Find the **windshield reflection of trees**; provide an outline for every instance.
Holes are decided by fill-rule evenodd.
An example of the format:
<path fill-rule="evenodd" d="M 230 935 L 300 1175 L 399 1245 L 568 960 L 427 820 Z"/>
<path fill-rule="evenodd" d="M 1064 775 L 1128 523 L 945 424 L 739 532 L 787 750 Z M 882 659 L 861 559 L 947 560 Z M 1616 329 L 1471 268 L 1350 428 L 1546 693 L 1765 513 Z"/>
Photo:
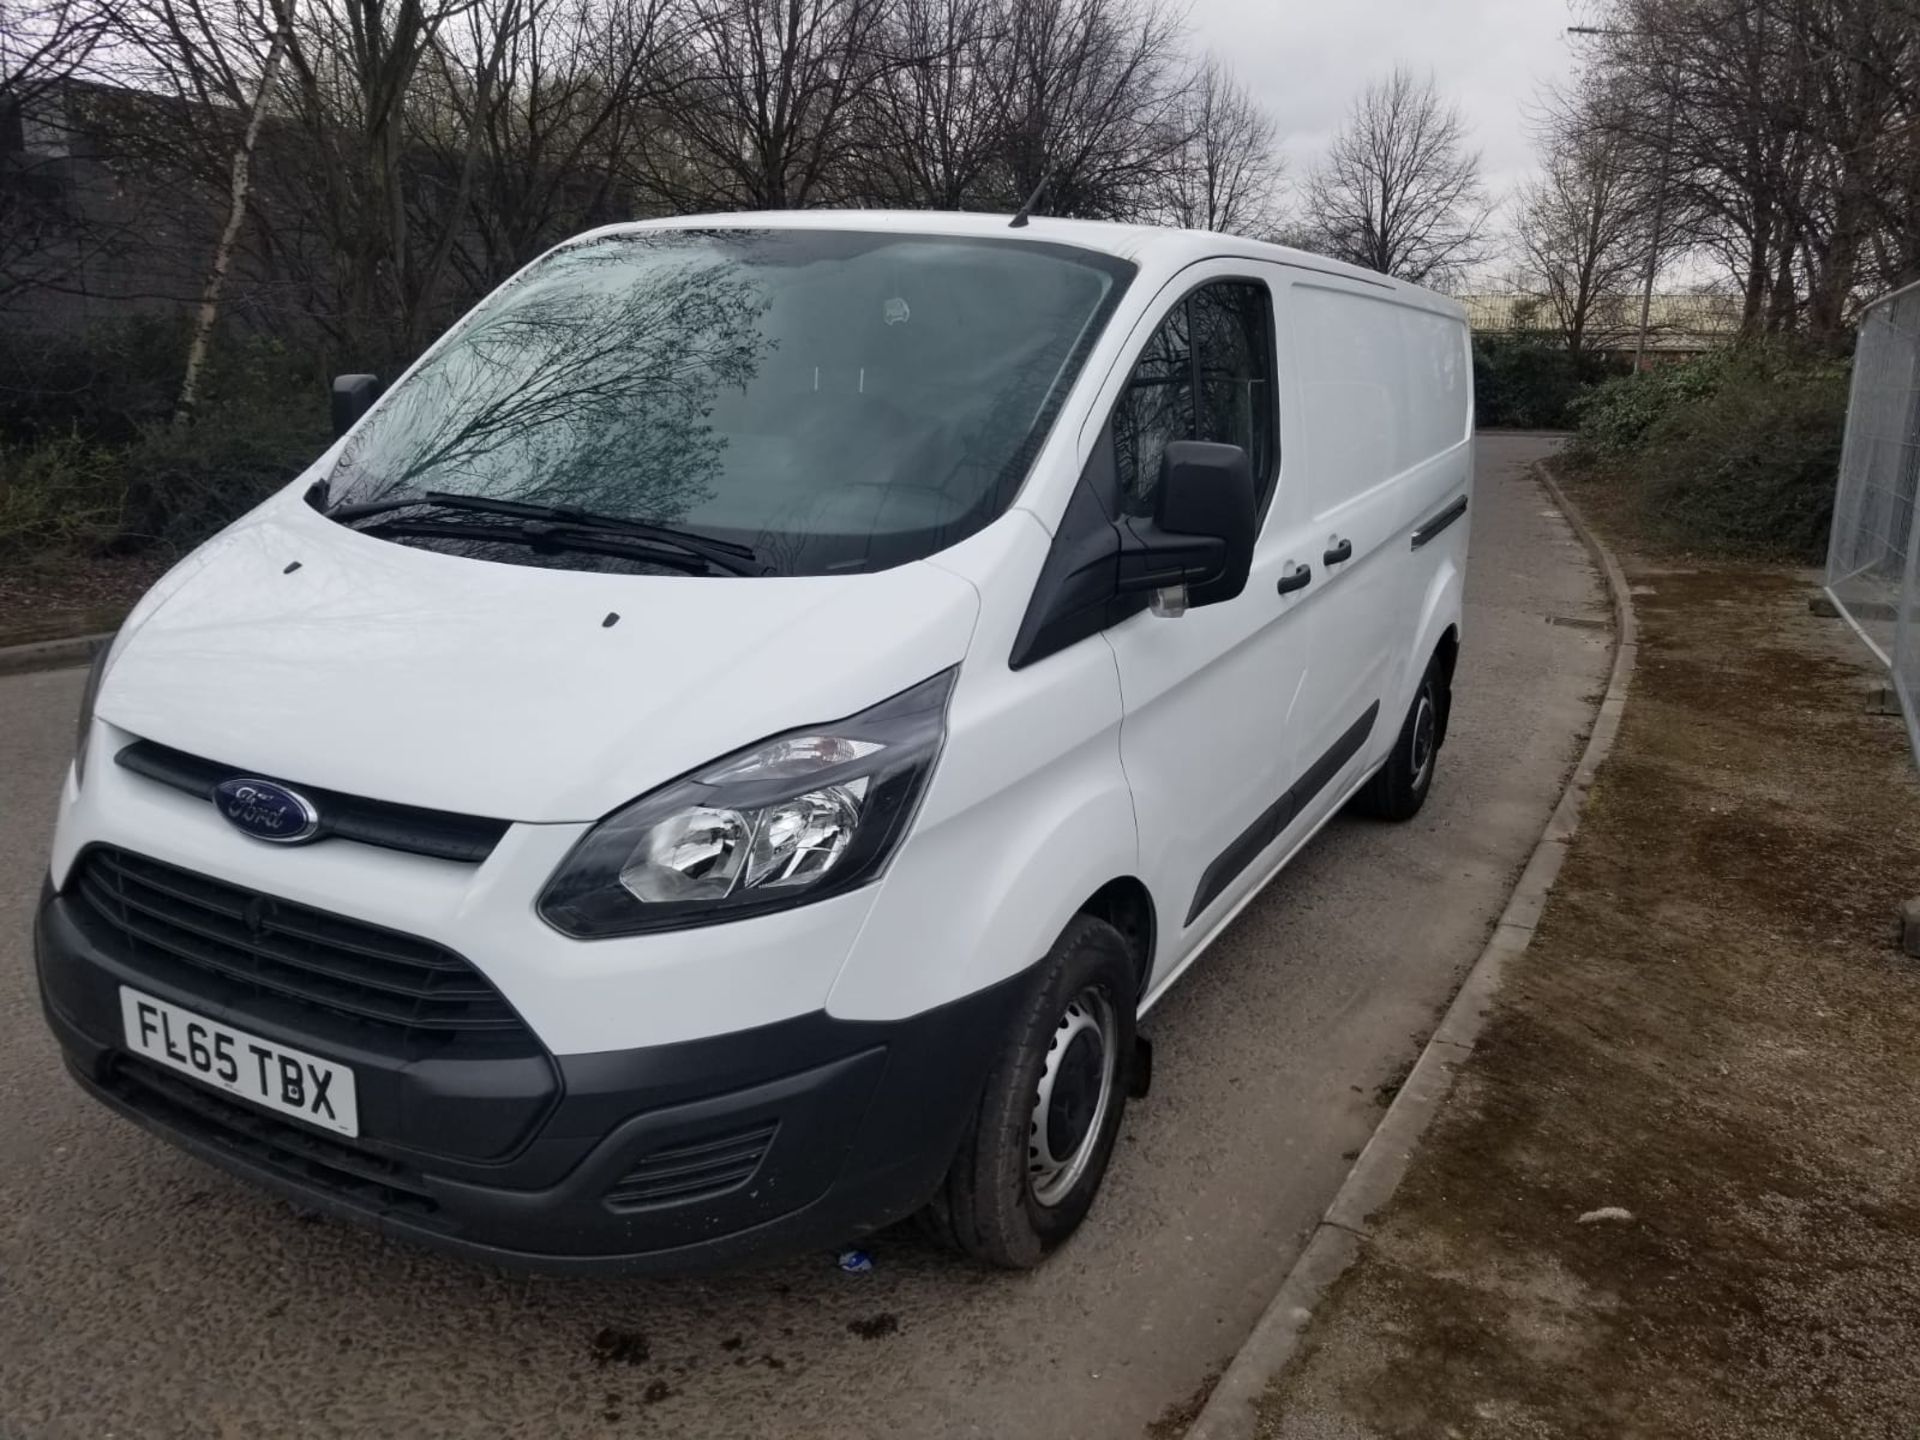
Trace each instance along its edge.
<path fill-rule="evenodd" d="M 725 443 L 708 421 L 716 391 L 747 386 L 772 347 L 759 325 L 768 303 L 752 271 L 716 256 L 679 258 L 614 240 L 562 253 L 484 311 L 394 393 L 342 456 L 332 492 L 365 501 L 432 488 L 672 521 L 710 495 Z"/>
<path fill-rule="evenodd" d="M 654 232 L 592 240 L 559 252 L 485 305 L 370 416 L 337 465 L 328 491 L 334 503 L 363 503 L 436 489 L 676 524 L 745 541 L 773 573 L 804 574 L 890 566 L 940 550 L 978 529 L 1010 503 L 1097 328 L 1110 277 L 1017 250 L 824 234 L 798 238 Z M 442 549 L 586 569 L 595 562 L 573 549 L 564 558 L 500 554 L 510 528 L 501 523 L 502 541 L 411 536 Z"/>

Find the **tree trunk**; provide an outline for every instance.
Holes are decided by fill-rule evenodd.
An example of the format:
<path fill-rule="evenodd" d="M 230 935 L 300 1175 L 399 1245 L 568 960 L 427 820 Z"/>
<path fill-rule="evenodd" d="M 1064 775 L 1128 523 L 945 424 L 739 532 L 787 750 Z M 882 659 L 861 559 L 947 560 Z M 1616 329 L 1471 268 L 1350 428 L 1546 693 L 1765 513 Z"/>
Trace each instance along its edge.
<path fill-rule="evenodd" d="M 287 43 L 287 24 L 281 23 L 276 29 L 258 84 L 242 138 L 232 158 L 229 213 L 214 252 L 193 327 L 183 378 L 171 422 L 176 428 L 190 424 L 199 398 L 200 383 L 234 250 L 247 213 L 251 187 L 251 166 L 273 82 Z"/>
<path fill-rule="evenodd" d="M 1798 309 L 1798 288 L 1796 282 L 1796 265 L 1794 248 L 1790 236 L 1775 237 L 1775 267 L 1766 328 L 1768 334 L 1791 332 L 1796 322 Z"/>
<path fill-rule="evenodd" d="M 440 237 L 417 279 L 417 292 L 414 305 L 408 317 L 407 341 L 410 350 L 422 349 L 429 337 L 426 333 L 435 318 L 435 300 L 471 202 L 483 133 L 490 117 L 495 77 L 503 63 L 505 49 L 522 22 L 512 13 L 502 23 L 478 79 L 456 191 Z"/>

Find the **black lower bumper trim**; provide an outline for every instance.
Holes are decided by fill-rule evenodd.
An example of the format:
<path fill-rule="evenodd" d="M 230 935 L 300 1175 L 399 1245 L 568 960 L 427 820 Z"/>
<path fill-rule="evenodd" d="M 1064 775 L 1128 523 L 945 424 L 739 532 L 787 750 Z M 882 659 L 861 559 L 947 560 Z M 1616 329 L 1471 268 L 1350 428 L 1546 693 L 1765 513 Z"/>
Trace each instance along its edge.
<path fill-rule="evenodd" d="M 734 1034 L 639 1050 L 557 1058 L 560 1092 L 531 1138 L 504 1160 L 484 1163 L 391 1142 L 373 1129 L 352 1142 L 254 1107 L 126 1053 L 120 1035 L 118 986 L 146 982 L 64 919 L 60 897 L 49 894 L 36 924 L 36 952 L 45 1012 L 77 1080 L 102 1102 L 197 1156 L 318 1210 L 369 1223 L 384 1231 L 488 1261 L 559 1270 L 684 1271 L 836 1243 L 896 1221 L 922 1205 L 941 1179 L 987 1071 L 1032 978 L 1030 971 L 923 1015 L 888 1023 L 842 1021 L 820 1012 Z M 431 1133 L 436 1106 L 463 1115 L 485 1106 L 494 1080 L 483 1061 L 436 1073 L 430 1086 L 395 1093 L 413 1134 Z M 219 1017 L 326 1058 L 344 1057 L 280 1017 L 224 1013 Z M 162 989 L 164 997 L 193 1009 L 196 997 Z"/>

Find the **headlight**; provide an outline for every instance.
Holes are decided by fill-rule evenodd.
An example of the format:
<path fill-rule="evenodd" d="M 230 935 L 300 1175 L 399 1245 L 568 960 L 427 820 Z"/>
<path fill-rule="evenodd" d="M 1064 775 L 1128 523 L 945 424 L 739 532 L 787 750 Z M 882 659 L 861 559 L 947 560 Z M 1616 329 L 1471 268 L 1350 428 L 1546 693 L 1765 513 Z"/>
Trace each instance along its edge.
<path fill-rule="evenodd" d="M 88 747 L 97 697 L 115 637 L 110 637 L 95 652 L 83 690 L 80 702 L 73 761 L 76 785 L 83 784 Z"/>
<path fill-rule="evenodd" d="M 569 854 L 539 898 L 542 917 L 567 935 L 594 938 L 692 926 L 763 913 L 839 894 L 878 877 L 909 827 L 944 738 L 946 704 L 955 672 L 949 670 L 850 719 L 788 733 L 727 757 L 628 805 L 601 821 Z"/>

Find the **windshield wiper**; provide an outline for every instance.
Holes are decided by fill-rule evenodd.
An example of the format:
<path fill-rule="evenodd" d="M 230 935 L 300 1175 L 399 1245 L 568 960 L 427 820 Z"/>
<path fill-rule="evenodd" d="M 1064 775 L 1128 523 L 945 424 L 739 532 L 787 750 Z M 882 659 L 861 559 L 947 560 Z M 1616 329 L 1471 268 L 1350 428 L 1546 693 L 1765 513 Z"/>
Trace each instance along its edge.
<path fill-rule="evenodd" d="M 537 519 L 508 524 L 466 523 L 402 518 L 364 527 L 358 532 L 382 538 L 430 538 L 518 544 L 544 552 L 594 553 L 632 559 L 693 574 L 704 574 L 714 570 L 735 574 L 758 573 L 729 556 L 710 556 L 677 542 L 669 546 L 610 529 L 569 526 Z"/>
<path fill-rule="evenodd" d="M 408 496 L 339 506 L 324 512 L 342 524 L 415 506 L 428 506 L 558 524 L 586 530 L 625 535 L 678 548 L 711 562 L 714 566 L 734 574 L 749 575 L 761 573 L 753 564 L 758 557 L 752 547 L 638 519 L 602 514 L 567 505 L 552 505 L 431 490 Z"/>

